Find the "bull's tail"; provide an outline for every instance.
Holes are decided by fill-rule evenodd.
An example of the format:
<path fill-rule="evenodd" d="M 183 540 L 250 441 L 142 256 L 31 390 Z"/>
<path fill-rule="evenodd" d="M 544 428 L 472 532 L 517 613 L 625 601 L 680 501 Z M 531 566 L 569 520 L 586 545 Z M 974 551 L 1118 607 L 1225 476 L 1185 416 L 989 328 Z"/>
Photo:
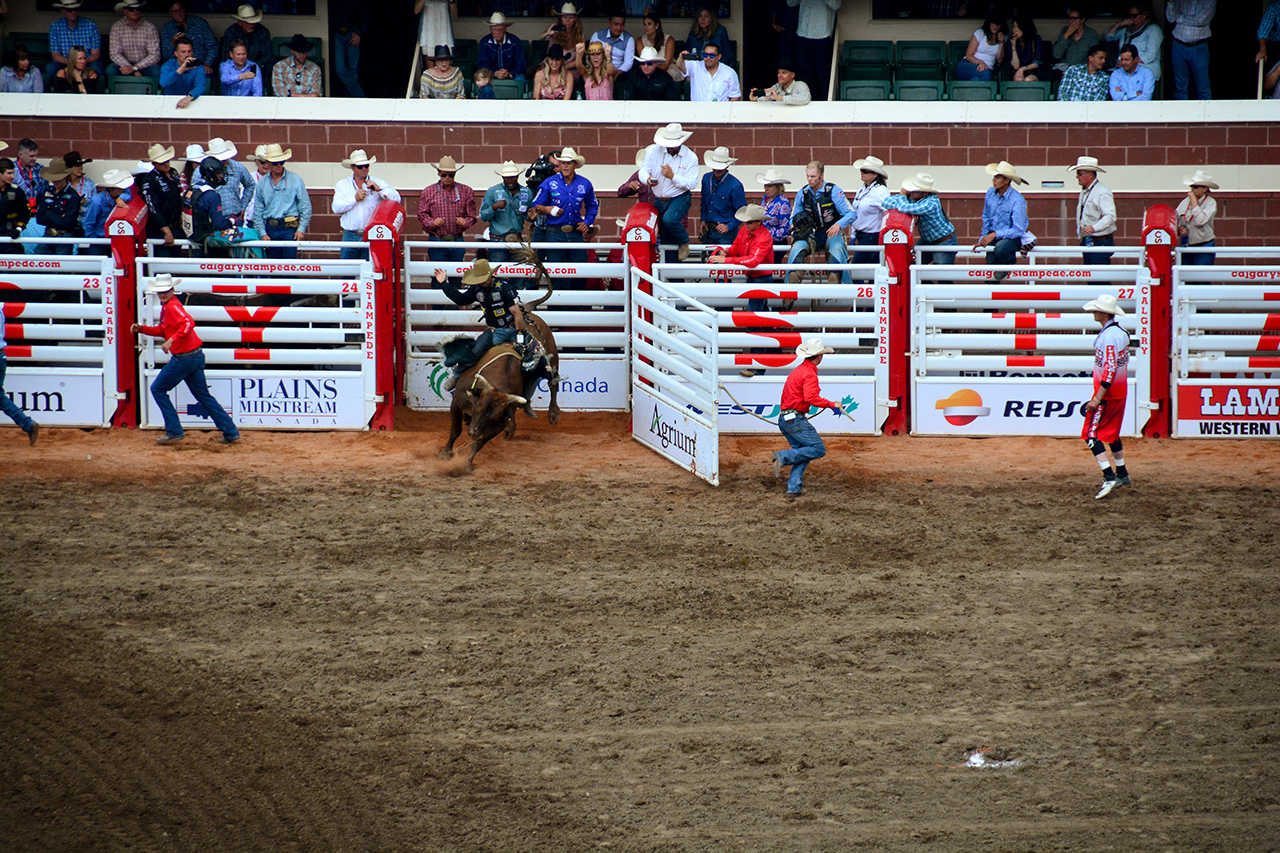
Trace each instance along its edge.
<path fill-rule="evenodd" d="M 512 250 L 512 254 L 521 262 L 533 266 L 535 270 L 535 282 L 546 290 L 544 294 L 526 305 L 528 309 L 536 308 L 548 300 L 553 293 L 554 287 L 550 274 L 543 263 L 536 250 L 532 248 L 529 242 L 524 239 L 522 234 L 520 241 L 520 248 Z"/>

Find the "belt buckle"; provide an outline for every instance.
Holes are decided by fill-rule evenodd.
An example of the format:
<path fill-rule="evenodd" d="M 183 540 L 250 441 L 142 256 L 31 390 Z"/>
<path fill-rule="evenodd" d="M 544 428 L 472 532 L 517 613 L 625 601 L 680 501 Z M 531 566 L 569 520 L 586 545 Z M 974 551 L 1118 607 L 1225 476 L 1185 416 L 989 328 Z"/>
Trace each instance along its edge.
<path fill-rule="evenodd" d="M 782 414 L 782 420 L 789 422 L 795 419 L 797 415 L 794 411 L 789 411 Z"/>

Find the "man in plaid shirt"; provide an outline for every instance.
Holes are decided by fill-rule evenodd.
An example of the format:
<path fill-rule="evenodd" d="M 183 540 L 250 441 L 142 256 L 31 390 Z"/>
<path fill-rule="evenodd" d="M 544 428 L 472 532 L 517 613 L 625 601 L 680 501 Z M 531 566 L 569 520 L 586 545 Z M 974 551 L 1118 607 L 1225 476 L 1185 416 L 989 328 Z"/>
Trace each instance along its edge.
<path fill-rule="evenodd" d="M 162 59 L 159 32 L 155 26 L 142 18 L 143 0 L 126 0 L 116 6 L 122 17 L 112 27 L 109 34 L 111 65 L 107 69 L 107 77 L 124 76 L 150 77 L 158 81 Z"/>
<path fill-rule="evenodd" d="M 1109 99 L 1109 87 L 1110 77 L 1102 70 L 1106 61 L 1106 48 L 1100 44 L 1091 49 L 1085 64 L 1069 68 L 1063 78 L 1058 95 L 1058 101 L 1105 101 Z"/>
<path fill-rule="evenodd" d="M 934 187 L 934 177 L 926 173 L 917 173 L 914 177 L 905 179 L 902 184 L 902 194 L 889 196 L 882 205 L 886 209 L 895 209 L 916 217 L 916 225 L 920 234 L 919 245 L 957 245 L 956 230 L 946 215 Z M 938 264 L 953 263 L 956 252 L 926 252 L 921 254 L 925 263 Z"/>
<path fill-rule="evenodd" d="M 1173 40 L 1171 62 L 1174 86 L 1174 100 L 1188 100 L 1190 87 L 1194 85 L 1197 99 L 1206 100 L 1212 99 L 1209 72 L 1209 53 L 1210 23 L 1216 12 L 1216 0 L 1169 0 L 1166 5 L 1166 21 L 1173 25 L 1172 36 Z"/>
<path fill-rule="evenodd" d="M 463 233 L 475 224 L 477 215 L 474 189 L 455 181 L 456 174 L 461 168 L 451 156 L 445 156 L 437 163 L 431 164 L 439 174 L 440 181 L 423 189 L 420 195 L 417 217 L 430 241 L 445 241 L 454 242 L 463 240 Z M 457 262 L 464 259 L 465 248 L 434 248 L 428 253 L 432 260 Z"/>
<path fill-rule="evenodd" d="M 77 46 L 83 47 L 86 52 L 88 64 L 101 75 L 105 75 L 105 69 L 101 61 L 101 35 L 97 23 L 89 19 L 80 19 L 79 12 L 82 0 L 64 0 L 53 5 L 62 12 L 63 17 L 53 22 L 48 31 L 49 46 L 53 61 L 45 68 L 50 76 L 56 76 L 57 71 L 66 66 L 71 48 Z"/>

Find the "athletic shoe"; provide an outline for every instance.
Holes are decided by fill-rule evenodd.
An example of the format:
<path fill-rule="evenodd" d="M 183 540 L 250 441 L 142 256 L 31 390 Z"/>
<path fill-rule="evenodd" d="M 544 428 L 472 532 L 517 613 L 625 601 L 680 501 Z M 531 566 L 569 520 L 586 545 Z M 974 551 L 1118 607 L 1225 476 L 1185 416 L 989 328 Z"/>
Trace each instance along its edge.
<path fill-rule="evenodd" d="M 33 422 L 30 431 L 28 432 L 29 442 L 31 446 L 35 445 L 38 439 L 40 427 L 38 423 Z"/>
<path fill-rule="evenodd" d="M 1095 496 L 1095 501 L 1104 498 L 1120 485 L 1120 481 L 1115 479 L 1107 479 L 1103 484 L 1099 491 Z"/>
<path fill-rule="evenodd" d="M 1120 486 L 1130 486 L 1131 482 L 1130 477 L 1126 474 L 1127 475 L 1119 476 L 1118 481 Z"/>
<path fill-rule="evenodd" d="M 185 438 L 185 434 L 174 435 L 166 434 L 165 435 L 157 439 L 157 444 L 164 445 L 181 442 Z"/>
<path fill-rule="evenodd" d="M 773 463 L 773 474 L 776 479 L 781 479 L 783 463 L 778 452 L 774 452 L 771 454 Z"/>

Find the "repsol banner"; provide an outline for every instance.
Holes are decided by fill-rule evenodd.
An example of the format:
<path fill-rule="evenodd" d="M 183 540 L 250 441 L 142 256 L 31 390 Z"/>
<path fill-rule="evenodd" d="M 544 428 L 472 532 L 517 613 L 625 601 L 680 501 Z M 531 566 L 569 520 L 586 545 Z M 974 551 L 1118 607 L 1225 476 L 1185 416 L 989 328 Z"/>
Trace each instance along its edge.
<path fill-rule="evenodd" d="M 1280 384 L 1217 383 L 1213 384 L 1180 384 L 1177 389 L 1177 412 L 1175 435 L 1184 438 L 1230 438 L 1249 437 L 1280 438 Z"/>
<path fill-rule="evenodd" d="M 560 375 L 557 402 L 563 411 L 625 411 L 627 407 L 627 363 L 622 360 L 561 359 L 559 371 Z M 418 410 L 448 410 L 453 392 L 444 391 L 442 386 L 452 371 L 436 359 L 412 358 L 407 360 L 406 395 L 408 407 Z M 533 399 L 535 409 L 546 409 L 550 400 L 550 386 L 544 379 L 539 385 Z"/>
<path fill-rule="evenodd" d="M 781 410 L 780 399 L 785 377 L 780 375 L 775 382 L 769 377 L 735 382 L 726 377 L 723 384 L 728 393 L 721 393 L 718 415 L 719 433 L 745 433 L 778 434 L 776 423 Z M 815 410 L 810 416 L 811 424 L 823 435 L 847 434 L 860 435 L 876 435 L 875 412 L 875 381 L 870 378 L 864 383 L 842 383 L 823 380 L 821 388 L 824 397 L 843 406 L 849 417 L 838 415 L 829 409 Z"/>
<path fill-rule="evenodd" d="M 935 382 L 918 380 L 915 385 L 912 409 L 913 433 L 925 435 L 1003 436 L 1008 435 L 1078 437 L 1083 428 L 1084 405 L 1092 395 L 1092 380 L 1081 379 L 1005 382 L 966 379 Z M 1134 383 L 1130 380 L 1121 432 L 1125 436 L 1137 436 L 1136 397 Z"/>
<path fill-rule="evenodd" d="M 101 369 L 57 368 L 56 373 L 47 368 L 11 368 L 6 375 L 4 391 L 18 407 L 43 426 L 110 427 L 110 414 L 106 405 L 103 373 Z M 112 399 L 111 412 L 116 407 Z"/>
<path fill-rule="evenodd" d="M 210 392 L 241 428 L 331 429 L 364 429 L 373 413 L 366 405 L 364 381 L 361 374 L 353 372 L 275 373 L 222 372 L 211 370 L 206 372 Z M 170 393 L 183 428 L 212 429 L 212 419 L 183 382 Z M 148 392 L 143 424 L 148 427 L 163 427 L 162 416 Z M 147 385 L 159 371 L 148 371 Z"/>
<path fill-rule="evenodd" d="M 710 427 L 695 418 L 685 409 L 673 407 L 657 397 L 646 386 L 636 383 L 633 399 L 632 434 L 639 441 L 680 466 L 715 485 L 719 484 L 718 463 L 718 437 Z"/>

